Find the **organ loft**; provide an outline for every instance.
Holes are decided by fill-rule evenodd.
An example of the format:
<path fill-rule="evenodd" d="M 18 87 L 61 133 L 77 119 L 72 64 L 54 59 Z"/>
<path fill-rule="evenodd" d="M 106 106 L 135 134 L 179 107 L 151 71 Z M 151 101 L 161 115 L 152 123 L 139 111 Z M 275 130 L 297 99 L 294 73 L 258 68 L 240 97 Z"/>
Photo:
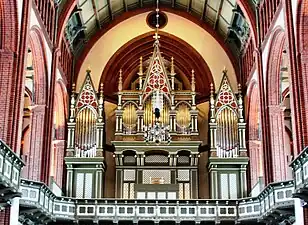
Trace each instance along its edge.
<path fill-rule="evenodd" d="M 126 199 L 168 199 L 172 200 L 199 199 L 199 188 L 209 189 L 209 197 L 213 199 L 234 199 L 247 197 L 247 169 L 248 160 L 245 142 L 245 126 L 243 107 L 243 101 L 240 84 L 236 93 L 232 90 L 226 70 L 222 70 L 222 77 L 219 89 L 215 91 L 212 83 L 210 87 L 210 94 L 208 102 L 209 118 L 198 122 L 198 108 L 196 99 L 195 76 L 194 69 L 190 73 L 189 89 L 185 88 L 180 76 L 176 72 L 174 64 L 174 58 L 169 62 L 162 57 L 159 38 L 156 33 L 153 45 L 153 53 L 147 60 L 140 56 L 139 64 L 135 78 L 130 84 L 127 89 L 123 89 L 122 69 L 118 74 L 117 106 L 115 110 L 115 137 L 112 143 L 114 147 L 113 158 L 106 160 L 104 156 L 104 96 L 103 84 L 97 92 L 91 79 L 91 71 L 88 70 L 83 84 L 77 94 L 74 89 L 71 96 L 67 146 L 65 161 L 67 168 L 67 190 L 68 196 L 79 198 L 103 198 L 104 174 L 107 166 L 112 164 L 108 160 L 115 160 L 115 198 Z M 200 139 L 199 126 L 203 127 L 207 124 L 209 137 L 208 142 L 205 146 Z M 205 161 L 200 165 L 200 157 L 206 153 Z M 206 167 L 206 174 L 200 174 L 200 167 Z M 206 176 L 209 180 L 202 180 L 201 176 Z"/>

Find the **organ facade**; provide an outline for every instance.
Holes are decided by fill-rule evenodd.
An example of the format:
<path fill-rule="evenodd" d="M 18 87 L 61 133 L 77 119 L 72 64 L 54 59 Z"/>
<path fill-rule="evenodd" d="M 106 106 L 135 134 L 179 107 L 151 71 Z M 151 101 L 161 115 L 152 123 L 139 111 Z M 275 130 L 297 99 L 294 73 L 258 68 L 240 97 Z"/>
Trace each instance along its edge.
<path fill-rule="evenodd" d="M 68 142 L 65 161 L 67 168 L 67 189 L 69 196 L 81 198 L 98 197 L 103 197 L 104 175 L 105 169 L 115 169 L 115 177 L 114 182 L 116 198 L 131 199 L 199 199 L 199 187 L 210 189 L 210 197 L 214 199 L 235 199 L 247 196 L 246 168 L 248 163 L 247 153 L 245 143 L 245 124 L 243 114 L 243 99 L 239 87 L 239 93 L 235 93 L 232 89 L 225 70 L 224 69 L 220 87 L 215 93 L 213 83 L 210 88 L 211 92 L 209 99 L 209 121 L 201 120 L 201 126 L 207 125 L 209 129 L 209 142 L 207 147 L 202 146 L 198 126 L 198 111 L 196 99 L 195 78 L 194 69 L 190 73 L 189 89 L 185 89 L 183 81 L 180 76 L 176 74 L 173 57 L 169 63 L 161 56 L 159 38 L 156 33 L 152 55 L 145 63 L 141 56 L 135 80 L 124 90 L 121 69 L 118 74 L 118 86 L 115 130 L 113 163 L 106 161 L 104 157 L 104 132 L 104 106 L 103 85 L 96 91 L 91 80 L 91 75 L 89 70 L 78 94 L 74 90 L 71 97 L 70 116 L 68 122 Z M 208 160 L 200 164 L 200 156 L 204 153 L 200 151 L 208 151 Z M 200 173 L 200 166 L 205 166 L 208 174 Z M 210 178 L 201 184 L 200 176 L 206 176 Z M 115 162 L 115 168 L 107 168 Z"/>

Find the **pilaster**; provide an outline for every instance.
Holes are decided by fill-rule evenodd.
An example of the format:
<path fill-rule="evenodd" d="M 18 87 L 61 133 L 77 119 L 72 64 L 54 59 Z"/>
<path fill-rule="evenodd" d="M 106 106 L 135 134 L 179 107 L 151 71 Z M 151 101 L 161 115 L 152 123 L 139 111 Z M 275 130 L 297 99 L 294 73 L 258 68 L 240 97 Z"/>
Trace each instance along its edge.
<path fill-rule="evenodd" d="M 45 123 L 44 125 L 46 109 L 46 105 L 35 105 L 30 107 L 31 113 L 31 124 L 30 133 L 31 131 L 30 138 L 30 147 L 29 151 L 28 164 L 25 166 L 29 169 L 28 170 L 27 178 L 32 180 L 39 181 L 40 181 L 42 173 L 43 151 L 44 147 Z"/>
<path fill-rule="evenodd" d="M 286 160 L 286 155 L 284 145 L 284 118 L 283 109 L 278 105 L 273 105 L 268 107 L 269 118 L 270 124 L 270 133 L 272 134 L 270 140 L 271 147 L 271 151 L 273 163 L 272 168 L 273 166 L 273 179 L 276 181 L 282 181 L 286 179 L 286 170 L 288 167 Z"/>

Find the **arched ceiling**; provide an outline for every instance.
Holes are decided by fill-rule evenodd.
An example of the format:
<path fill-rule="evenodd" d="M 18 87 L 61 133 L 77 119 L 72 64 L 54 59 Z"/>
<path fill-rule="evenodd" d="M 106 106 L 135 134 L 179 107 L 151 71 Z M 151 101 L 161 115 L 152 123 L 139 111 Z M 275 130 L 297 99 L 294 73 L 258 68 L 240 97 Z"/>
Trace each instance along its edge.
<path fill-rule="evenodd" d="M 175 11 L 188 14 L 196 18 L 205 24 L 222 39 L 232 51 L 235 56 L 238 56 L 245 45 L 250 31 L 249 26 L 254 22 L 252 17 L 247 23 L 244 15 L 248 15 L 254 17 L 254 9 L 256 0 L 159 0 L 160 8 L 168 8 Z M 74 1 L 62 0 L 59 5 L 60 17 L 60 23 L 65 20 L 65 16 L 60 14 L 70 13 L 70 17 L 66 24 L 65 33 L 66 37 L 69 41 L 74 54 L 78 56 L 87 46 L 87 42 L 98 32 L 113 21 L 119 16 L 124 13 L 144 8 L 151 9 L 155 6 L 157 0 L 102 0 L 98 1 L 94 0 L 78 0 Z M 67 9 L 74 6 L 74 9 Z"/>
<path fill-rule="evenodd" d="M 149 62 L 149 58 L 152 56 L 153 48 L 153 38 L 154 32 L 148 32 L 133 39 L 120 48 L 109 60 L 102 73 L 100 83 L 105 83 L 104 94 L 111 100 L 117 100 L 117 96 L 114 94 L 117 92 L 118 76 L 117 76 L 121 68 L 122 69 L 123 83 L 123 89 L 129 89 L 132 82 L 136 77 L 138 70 L 139 72 L 140 56 L 143 58 L 143 72 L 145 73 Z M 160 32 L 160 50 L 167 63 L 170 64 L 172 56 L 174 59 L 174 65 L 177 73 L 176 78 L 182 81 L 186 90 L 190 90 L 191 86 L 191 70 L 194 69 L 195 74 L 200 75 L 196 77 L 196 82 L 197 100 L 202 101 L 210 96 L 210 84 L 214 82 L 212 76 L 210 69 L 200 54 L 188 44 L 177 37 L 164 32 Z M 111 73 L 114 76 L 110 76 Z"/>
<path fill-rule="evenodd" d="M 222 71 L 225 67 L 228 71 L 228 76 L 234 91 L 237 86 L 236 69 L 235 71 L 236 64 L 233 63 L 222 45 L 210 34 L 202 28 L 189 20 L 177 15 L 166 12 L 168 19 L 167 25 L 162 29 L 161 46 L 163 54 L 167 59 L 173 56 L 179 71 L 183 76 L 190 77 L 190 70 L 193 69 L 199 72 L 195 73 L 197 80 L 197 88 L 202 92 L 202 97 L 207 97 L 209 85 L 212 80 L 217 90 L 222 77 Z M 113 89 L 115 94 L 117 86 L 115 81 L 118 74 L 118 69 L 123 66 L 125 67 L 125 59 L 136 65 L 140 56 L 147 57 L 151 51 L 151 42 L 149 37 L 143 39 L 144 44 L 138 44 L 138 37 L 154 31 L 146 24 L 146 18 L 149 12 L 128 18 L 106 32 L 88 49 L 84 58 L 78 58 L 76 62 L 76 73 L 79 73 L 76 79 L 76 84 L 77 90 L 81 85 L 85 76 L 85 72 L 89 67 L 92 71 L 92 79 L 97 89 L 102 76 L 102 81 L 113 81 L 105 84 L 105 91 L 110 90 L 110 96 Z M 140 53 L 137 48 L 131 55 L 126 55 L 126 58 L 118 57 L 123 62 L 115 61 L 111 64 L 109 63 L 126 48 L 128 52 L 127 43 L 132 41 L 136 43 L 129 46 L 141 46 Z M 110 65 L 114 68 L 107 73 L 103 71 Z M 129 78 L 129 73 L 125 75 Z"/>

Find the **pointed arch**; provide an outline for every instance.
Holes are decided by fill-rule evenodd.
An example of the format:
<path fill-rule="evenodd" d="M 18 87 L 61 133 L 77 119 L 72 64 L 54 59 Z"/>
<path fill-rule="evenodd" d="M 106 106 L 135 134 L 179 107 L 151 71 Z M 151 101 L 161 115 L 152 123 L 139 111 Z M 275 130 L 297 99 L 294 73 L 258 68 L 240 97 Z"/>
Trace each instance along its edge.
<path fill-rule="evenodd" d="M 286 180 L 288 175 L 288 158 L 290 154 L 290 148 L 285 148 L 285 132 L 284 125 L 285 127 L 284 114 L 284 108 L 281 104 L 282 100 L 281 85 L 282 84 L 281 77 L 281 65 L 283 52 L 285 48 L 286 42 L 286 35 L 284 31 L 281 27 L 277 27 L 273 32 L 272 36 L 267 64 L 266 83 L 266 94 L 268 100 L 267 113 L 269 121 L 268 128 L 266 132 L 270 132 L 270 146 L 267 148 L 272 156 L 272 162 L 273 180 L 277 181 Z"/>
<path fill-rule="evenodd" d="M 54 109 L 54 117 L 53 115 L 54 121 L 53 125 L 54 127 L 54 135 L 53 146 L 50 159 L 51 160 L 50 165 L 50 174 L 53 178 L 54 182 L 60 187 L 64 186 L 63 185 L 63 181 L 64 163 L 65 141 L 65 131 L 66 119 L 68 114 L 67 107 L 68 96 L 66 88 L 62 80 L 60 79 L 56 81 L 55 88 Z"/>
<path fill-rule="evenodd" d="M 47 102 L 47 88 L 48 90 L 47 83 L 48 78 L 47 69 L 47 65 L 45 48 L 44 47 L 43 36 L 42 32 L 39 27 L 35 26 L 33 26 L 30 30 L 30 35 L 29 42 L 30 48 L 32 52 L 33 57 L 34 75 L 34 102 L 39 105 L 48 103 Z"/>
<path fill-rule="evenodd" d="M 33 103 L 30 108 L 31 110 L 31 127 L 30 140 L 28 160 L 27 166 L 27 174 L 24 175 L 28 179 L 39 181 L 43 178 L 43 167 L 45 166 L 45 162 L 43 160 L 43 155 L 44 149 L 48 148 L 45 141 L 46 141 L 45 136 L 48 128 L 45 125 L 46 120 L 47 104 L 48 80 L 46 57 L 42 33 L 39 27 L 33 25 L 29 32 L 29 45 L 32 55 L 33 67 L 34 71 L 33 84 Z"/>
<path fill-rule="evenodd" d="M 277 27 L 273 34 L 271 45 L 269 52 L 270 52 L 267 63 L 267 80 L 266 85 L 267 83 L 268 101 L 269 105 L 275 105 L 279 104 L 281 100 L 280 89 L 280 67 L 283 50 L 285 47 L 285 43 L 286 37 L 284 32 L 282 28 L 281 27 Z"/>
<path fill-rule="evenodd" d="M 68 96 L 66 88 L 62 80 L 57 80 L 55 87 L 54 109 L 54 117 L 55 133 L 56 131 L 55 138 L 58 140 L 64 140 L 65 138 L 65 129 L 66 119 L 68 115 L 67 107 L 68 101 Z"/>
<path fill-rule="evenodd" d="M 253 81 L 250 86 L 248 96 L 248 112 L 247 116 L 248 126 L 248 146 L 249 152 L 248 150 L 250 161 L 250 184 L 253 192 L 253 188 L 261 188 L 257 186 L 263 176 L 263 166 L 264 168 L 263 161 L 263 154 L 261 146 L 260 133 L 260 96 L 258 86 L 256 81 Z"/>

